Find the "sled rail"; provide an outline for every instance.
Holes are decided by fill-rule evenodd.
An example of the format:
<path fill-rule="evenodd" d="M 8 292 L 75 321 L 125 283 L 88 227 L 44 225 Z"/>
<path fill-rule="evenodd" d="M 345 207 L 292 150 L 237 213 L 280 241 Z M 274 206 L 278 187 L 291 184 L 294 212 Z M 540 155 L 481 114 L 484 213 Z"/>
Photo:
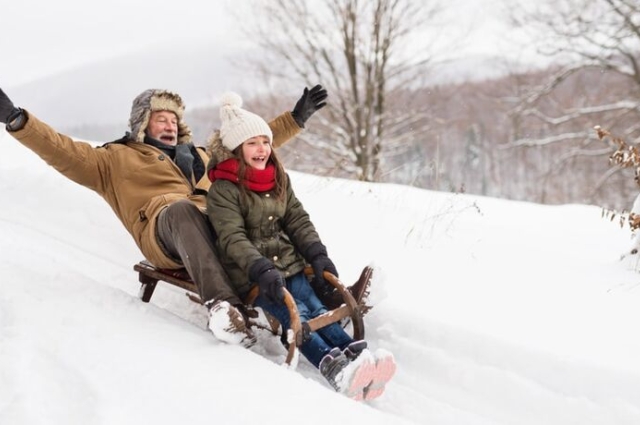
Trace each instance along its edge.
<path fill-rule="evenodd" d="M 339 291 L 344 301 L 342 305 L 306 322 L 305 326 L 301 323 L 299 314 L 295 301 L 289 292 L 285 289 L 285 304 L 289 312 L 291 337 L 287 338 L 288 348 L 286 363 L 291 365 L 296 353 L 297 347 L 303 344 L 307 332 L 312 332 L 349 317 L 353 327 L 353 338 L 359 340 L 364 338 L 364 331 L 363 312 L 353 296 L 341 281 L 334 275 L 325 271 L 324 276 L 327 281 Z M 198 288 L 184 269 L 170 270 L 157 268 L 147 261 L 143 260 L 133 266 L 134 271 L 138 272 L 140 285 L 139 297 L 144 302 L 149 303 L 159 280 L 186 290 L 188 298 L 197 303 L 204 304 L 198 295 Z M 248 307 L 252 307 L 259 293 L 259 289 L 256 284 L 249 292 L 244 302 Z M 312 275 L 313 271 L 311 267 L 306 267 L 304 271 L 307 276 Z M 269 319 L 276 321 L 274 317 Z M 273 334 L 277 332 L 272 329 Z"/>

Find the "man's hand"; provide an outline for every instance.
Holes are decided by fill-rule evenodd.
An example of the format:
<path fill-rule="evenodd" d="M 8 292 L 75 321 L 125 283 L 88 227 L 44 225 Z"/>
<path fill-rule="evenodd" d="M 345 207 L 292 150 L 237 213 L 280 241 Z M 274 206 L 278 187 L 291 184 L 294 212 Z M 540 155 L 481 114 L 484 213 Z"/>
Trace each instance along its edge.
<path fill-rule="evenodd" d="M 0 87 L 0 123 L 5 124 L 9 122 L 9 118 L 13 115 L 18 113 L 19 111 L 10 99 Z"/>
<path fill-rule="evenodd" d="M 311 115 L 326 105 L 325 101 L 328 96 L 327 90 L 320 85 L 316 85 L 310 90 L 305 87 L 303 94 L 296 104 L 292 112 L 292 115 L 299 127 L 304 128 L 304 125 Z"/>

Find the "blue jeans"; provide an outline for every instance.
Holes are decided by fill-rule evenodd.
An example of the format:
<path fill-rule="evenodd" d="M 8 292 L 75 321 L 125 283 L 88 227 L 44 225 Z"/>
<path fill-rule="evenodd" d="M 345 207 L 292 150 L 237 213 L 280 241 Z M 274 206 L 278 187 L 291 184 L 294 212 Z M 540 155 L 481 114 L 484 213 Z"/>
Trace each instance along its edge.
<path fill-rule="evenodd" d="M 310 339 L 302 344 L 299 348 L 300 352 L 314 365 L 318 367 L 321 360 L 332 348 L 337 347 L 344 350 L 354 339 L 337 323 L 333 323 L 310 334 Z M 326 312 L 326 308 L 317 297 L 305 275 L 301 272 L 286 279 L 286 287 L 296 302 L 301 324 Z M 255 305 L 261 308 L 275 317 L 281 323 L 284 333 L 290 328 L 290 321 L 289 312 L 286 305 L 270 303 L 261 293 L 256 299 Z"/>

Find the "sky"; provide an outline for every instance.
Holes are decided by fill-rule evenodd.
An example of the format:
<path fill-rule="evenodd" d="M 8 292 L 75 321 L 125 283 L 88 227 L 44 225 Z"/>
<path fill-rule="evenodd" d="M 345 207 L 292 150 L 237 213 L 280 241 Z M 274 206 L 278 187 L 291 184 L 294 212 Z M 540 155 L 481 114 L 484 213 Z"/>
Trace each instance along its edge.
<path fill-rule="evenodd" d="M 5 52 L 0 69 L 0 87 L 14 87 L 57 73 L 145 49 L 166 48 L 159 55 L 165 55 L 167 65 L 185 66 L 178 54 L 178 47 L 205 40 L 216 40 L 220 51 L 243 45 L 238 30 L 247 24 L 247 19 L 238 19 L 237 14 L 245 18 L 250 0 L 220 0 L 209 2 L 194 0 L 170 1 L 116 0 L 96 3 L 79 0 L 22 0 L 3 3 L 0 24 L 5 36 L 0 37 L 0 51 Z M 442 16 L 449 38 L 471 31 L 469 38 L 454 50 L 460 55 L 501 55 L 513 53 L 514 49 L 505 42 L 514 40 L 516 34 L 506 26 L 502 13 L 502 7 L 508 0 L 451 0 L 443 3 L 448 7 Z M 522 49 L 517 49 L 517 55 L 522 57 Z"/>
<path fill-rule="evenodd" d="M 206 329 L 206 312 L 176 287 L 160 283 L 150 303 L 143 303 L 138 296 L 139 282 L 132 266 L 143 258 L 106 203 L 94 193 L 64 178 L 0 129 L 0 199 L 0 414 L 0 423 L 13 425 L 174 424 L 318 424 L 337 423 L 460 425 L 637 425 L 640 421 L 640 342 L 636 335 L 640 316 L 640 275 L 637 255 L 619 259 L 633 244 L 630 230 L 602 217 L 598 205 L 544 205 L 425 190 L 398 185 L 357 182 L 291 172 L 293 187 L 313 220 L 344 283 L 354 283 L 365 264 L 375 267 L 371 298 L 373 309 L 365 318 L 365 334 L 370 347 L 393 352 L 399 369 L 381 398 L 368 402 L 355 402 L 334 392 L 313 367 L 301 357 L 295 369 L 284 366 L 285 351 L 274 336 L 259 331 L 259 342 L 251 351 L 219 342 Z"/>
<path fill-rule="evenodd" d="M 247 68 L 246 56 L 255 56 L 255 43 L 244 36 L 251 31 L 252 18 L 259 18 L 251 5 L 261 0 L 219 0 L 212 2 L 185 0 L 179 3 L 168 1 L 117 0 L 94 5 L 80 0 L 26 0 L 7 2 L 0 14 L 0 28 L 12 36 L 0 37 L 0 51 L 10 52 L 0 59 L 0 86 L 16 105 L 45 118 L 59 130 L 76 132 L 97 139 L 114 140 L 125 132 L 132 99 L 148 88 L 159 88 L 179 92 L 189 110 L 215 105 L 222 94 L 233 90 L 247 99 L 274 88 Z M 407 53 L 422 51 L 425 40 L 433 46 L 437 58 L 425 79 L 430 85 L 498 77 L 521 67 L 526 68 L 539 65 L 532 43 L 522 46 L 522 36 L 506 24 L 505 5 L 521 0 L 442 0 L 443 10 L 432 27 L 435 34 L 426 34 L 414 48 L 407 42 Z M 295 102 L 304 85 L 329 84 L 320 77 L 320 81 L 291 82 L 285 94 Z M 202 139 L 209 133 L 200 131 L 198 135 Z"/>
<path fill-rule="evenodd" d="M 226 5 L 229 1 L 204 2 L 197 0 L 183 0 L 179 2 L 167 0 L 155 0 L 151 2 L 140 0 L 117 0 L 96 3 L 79 0 L 61 0 L 53 2 L 42 0 L 3 1 L 0 25 L 6 35 L 0 38 L 0 49 L 12 53 L 4 58 L 0 78 L 0 86 L 19 85 L 50 74 L 114 57 L 146 48 L 168 46 L 165 53 L 167 62 L 179 63 L 175 48 L 176 44 L 189 42 L 203 37 L 224 39 L 230 30 L 228 22 Z"/>

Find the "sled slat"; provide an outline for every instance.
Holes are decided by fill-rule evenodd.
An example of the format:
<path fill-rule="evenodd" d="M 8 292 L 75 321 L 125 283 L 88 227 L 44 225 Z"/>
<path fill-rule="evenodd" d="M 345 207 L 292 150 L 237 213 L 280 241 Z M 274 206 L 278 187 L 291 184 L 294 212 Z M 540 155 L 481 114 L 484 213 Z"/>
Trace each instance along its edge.
<path fill-rule="evenodd" d="M 157 268 L 147 261 L 144 260 L 134 265 L 134 270 L 139 273 L 139 280 L 141 284 L 139 296 L 143 302 L 149 302 L 159 281 L 163 281 L 188 291 L 187 295 L 192 301 L 202 304 L 202 300 L 198 296 L 198 288 L 184 269 L 178 270 L 166 270 Z M 329 325 L 350 317 L 353 327 L 353 336 L 355 340 L 364 339 L 364 325 L 360 308 L 351 293 L 337 277 L 325 270 L 324 275 L 325 279 L 339 291 L 343 298 L 344 304 L 317 317 L 307 322 L 309 331 L 315 331 Z M 303 331 L 297 307 L 295 301 L 289 292 L 285 290 L 285 304 L 289 311 L 291 325 L 290 330 L 293 334 L 294 341 L 289 341 L 288 354 L 285 362 L 290 365 L 295 355 L 295 351 L 303 342 Z M 251 307 L 259 293 L 258 287 L 254 286 L 249 292 L 244 302 L 247 306 Z M 312 274 L 312 269 L 308 266 L 304 271 L 308 275 Z"/>

